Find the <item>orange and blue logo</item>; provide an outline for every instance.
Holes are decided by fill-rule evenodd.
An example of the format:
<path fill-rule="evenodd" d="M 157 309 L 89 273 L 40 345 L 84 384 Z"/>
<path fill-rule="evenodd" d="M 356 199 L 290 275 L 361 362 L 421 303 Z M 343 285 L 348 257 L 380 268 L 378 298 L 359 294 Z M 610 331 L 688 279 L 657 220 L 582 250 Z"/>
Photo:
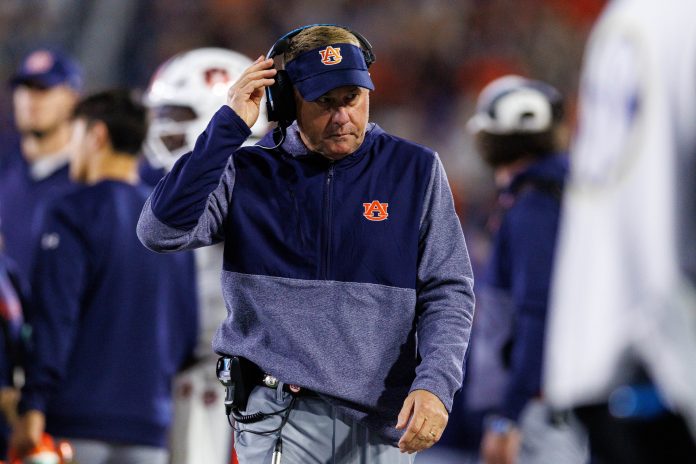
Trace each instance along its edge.
<path fill-rule="evenodd" d="M 374 199 L 371 203 L 363 203 L 364 211 L 363 215 L 367 220 L 374 221 L 382 221 L 388 219 L 388 214 L 387 210 L 389 205 L 388 203 L 382 203 Z"/>
<path fill-rule="evenodd" d="M 226 69 L 213 67 L 205 70 L 204 73 L 204 79 L 207 86 L 212 88 L 219 84 L 228 84 L 231 80 L 229 74 Z"/>
<path fill-rule="evenodd" d="M 343 60 L 340 52 L 341 48 L 337 47 L 335 48 L 329 45 L 325 49 L 318 51 L 321 56 L 321 62 L 325 65 L 334 65 L 339 63 Z"/>

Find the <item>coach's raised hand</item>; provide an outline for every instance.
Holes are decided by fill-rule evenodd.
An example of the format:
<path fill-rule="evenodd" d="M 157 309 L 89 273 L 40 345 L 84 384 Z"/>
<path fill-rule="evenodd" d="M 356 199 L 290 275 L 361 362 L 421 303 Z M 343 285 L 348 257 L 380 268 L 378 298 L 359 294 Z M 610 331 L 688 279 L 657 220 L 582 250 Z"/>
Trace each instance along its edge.
<path fill-rule="evenodd" d="M 261 100 L 264 93 L 264 88 L 273 84 L 276 71 L 273 67 L 273 60 L 260 56 L 250 67 L 246 69 L 235 83 L 229 88 L 227 103 L 248 126 L 252 127 L 256 121 L 259 115 Z"/>

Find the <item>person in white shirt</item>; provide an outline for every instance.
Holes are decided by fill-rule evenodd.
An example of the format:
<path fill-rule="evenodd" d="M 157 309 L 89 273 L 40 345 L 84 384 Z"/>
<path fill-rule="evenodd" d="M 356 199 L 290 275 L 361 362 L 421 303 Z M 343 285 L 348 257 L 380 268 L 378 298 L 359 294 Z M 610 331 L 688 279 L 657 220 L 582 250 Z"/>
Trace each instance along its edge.
<path fill-rule="evenodd" d="M 570 180 L 566 191 L 552 294 L 545 366 L 545 392 L 547 400 L 558 409 L 574 408 L 588 427 L 593 455 L 610 463 L 696 462 L 696 271 L 696 191 L 693 186 L 696 162 L 696 29 L 692 25 L 696 3 L 683 1 L 617 0 L 609 3 L 590 36 L 582 75 L 578 128 L 571 154 Z"/>

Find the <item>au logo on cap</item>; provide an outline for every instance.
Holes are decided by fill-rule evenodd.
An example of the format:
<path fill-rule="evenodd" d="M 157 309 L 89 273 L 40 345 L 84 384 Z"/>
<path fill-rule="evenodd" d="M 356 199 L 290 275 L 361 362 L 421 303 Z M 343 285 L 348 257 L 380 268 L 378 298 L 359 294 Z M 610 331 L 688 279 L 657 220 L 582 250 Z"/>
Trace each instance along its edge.
<path fill-rule="evenodd" d="M 44 50 L 40 50 L 34 52 L 27 58 L 25 63 L 25 67 L 28 72 L 38 74 L 46 72 L 53 66 L 55 60 L 53 56 L 49 51 Z"/>
<path fill-rule="evenodd" d="M 343 60 L 340 52 L 341 48 L 337 47 L 335 48 L 329 45 L 325 49 L 318 51 L 321 56 L 321 62 L 325 65 L 334 65 L 339 63 Z"/>

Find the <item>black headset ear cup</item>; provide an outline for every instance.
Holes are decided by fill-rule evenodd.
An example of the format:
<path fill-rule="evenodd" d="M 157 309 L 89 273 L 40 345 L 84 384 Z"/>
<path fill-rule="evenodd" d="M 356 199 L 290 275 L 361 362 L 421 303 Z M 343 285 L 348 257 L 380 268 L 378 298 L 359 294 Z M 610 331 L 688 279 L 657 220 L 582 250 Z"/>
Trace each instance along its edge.
<path fill-rule="evenodd" d="M 277 121 L 280 126 L 287 127 L 296 119 L 296 106 L 294 97 L 293 86 L 288 74 L 286 70 L 278 70 L 274 78 L 276 82 L 271 86 L 267 88 L 267 118 L 272 121 Z"/>

